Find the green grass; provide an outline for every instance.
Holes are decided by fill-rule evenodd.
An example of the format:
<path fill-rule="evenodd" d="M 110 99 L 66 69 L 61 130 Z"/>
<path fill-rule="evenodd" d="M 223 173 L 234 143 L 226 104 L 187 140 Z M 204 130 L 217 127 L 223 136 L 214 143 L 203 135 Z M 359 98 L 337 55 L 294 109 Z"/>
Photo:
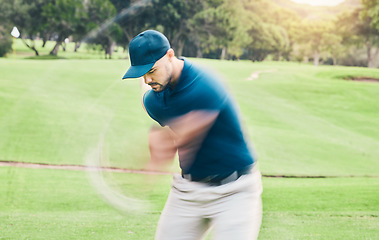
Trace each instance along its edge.
<path fill-rule="evenodd" d="M 379 120 L 379 107 L 377 103 L 379 99 L 379 84 L 356 82 L 341 80 L 341 76 L 345 73 L 349 74 L 378 76 L 378 71 L 361 68 L 331 67 L 316 67 L 291 63 L 262 63 L 194 60 L 215 69 L 219 72 L 240 105 L 245 125 L 257 151 L 263 174 L 354 176 L 378 175 L 379 169 Z M 148 158 L 147 133 L 152 121 L 141 107 L 138 81 L 120 81 L 129 63 L 125 60 L 37 60 L 0 59 L 0 67 L 7 70 L 2 73 L 0 100 L 0 127 L 2 134 L 0 141 L 0 159 L 7 160 L 61 164 L 82 164 L 87 152 L 98 144 L 104 137 L 104 145 L 109 156 L 109 162 L 103 164 L 112 166 L 142 168 Z M 252 72 L 271 68 L 276 71 L 261 74 L 260 78 L 250 81 L 246 80 Z"/>
<path fill-rule="evenodd" d="M 1 65 L 9 70 L 2 75 L 1 88 L 6 90 L 0 93 L 1 105 L 0 126 L 3 137 L 0 141 L 0 159 L 10 160 L 62 164 L 83 164 L 83 158 L 92 147 L 97 145 L 98 141 L 104 135 L 112 140 L 112 156 L 116 156 L 119 166 L 129 167 L 135 164 L 139 159 L 149 157 L 147 152 L 139 149 L 147 147 L 146 142 L 146 134 L 151 121 L 142 110 L 137 82 L 124 82 L 120 80 L 125 68 L 125 62 L 119 61 L 88 60 L 86 64 L 80 60 L 56 60 L 52 61 L 16 60 L 10 60 L 0 59 Z M 143 167 L 140 163 L 137 167 Z M 106 140 L 105 145 L 109 144 Z"/>
<path fill-rule="evenodd" d="M 254 63 L 247 61 L 232 62 L 201 59 L 192 60 L 213 69 L 221 76 L 239 104 L 246 130 L 257 151 L 260 168 L 263 174 L 337 176 L 338 178 L 305 179 L 291 178 L 263 178 L 264 190 L 263 196 L 264 210 L 260 239 L 374 239 L 378 236 L 379 183 L 378 179 L 379 165 L 379 84 L 342 80 L 346 76 L 369 76 L 379 78 L 378 69 L 323 66 L 316 67 L 306 64 L 275 62 Z M 1 75 L 0 80 L 0 160 L 55 164 L 86 164 L 90 153 L 100 145 L 104 151 L 101 165 L 142 169 L 149 158 L 147 142 L 148 128 L 154 123 L 141 108 L 138 81 L 120 81 L 129 64 L 128 60 L 104 60 L 101 53 L 81 47 L 79 53 L 74 53 L 71 44 L 66 52 L 59 51 L 59 57 L 51 59 L 47 56 L 52 47 L 52 43 L 41 52 L 42 56 L 37 58 L 17 40 L 14 53 L 0 60 Z M 148 177 L 134 174 L 104 173 L 104 179 L 122 195 L 147 200 L 153 207 L 146 212 L 126 212 L 115 207 L 103 198 L 92 184 L 85 172 L 77 171 L 0 167 L 0 239 L 153 239 L 155 228 L 169 190 L 170 176 Z M 258 79 L 247 81 L 252 72 L 270 70 L 262 73 Z M 113 59 L 123 59 L 125 54 L 119 51 Z"/>
<path fill-rule="evenodd" d="M 282 63 L 218 62 L 202 61 L 208 63 L 222 73 L 240 105 L 245 122 L 250 135 L 254 142 L 261 161 L 261 167 L 264 173 L 282 174 L 331 175 L 376 175 L 379 171 L 379 120 L 379 107 L 377 103 L 379 99 L 379 84 L 374 83 L 346 81 L 341 79 L 347 75 L 379 77 L 379 72 L 375 69 L 323 66 L 315 67 L 310 65 L 290 63 Z M 245 80 L 253 71 L 274 70 L 274 72 L 262 73 L 259 79 L 249 81 Z"/>
<path fill-rule="evenodd" d="M 157 222 L 169 189 L 170 176 L 159 176 L 147 178 L 141 175 L 113 173 L 107 176 L 107 180 L 113 179 L 113 183 L 117 183 L 119 192 L 129 196 L 137 196 L 141 199 L 148 200 L 152 206 L 151 210 L 143 213 L 121 211 L 104 201 L 89 183 L 86 173 L 81 171 L 54 170 L 44 169 L 28 169 L 8 167 L 0 167 L 0 199 L 2 203 L 0 207 L 0 239 L 153 239 Z M 379 226 L 378 195 L 379 181 L 374 178 L 339 178 L 317 179 L 279 179 L 265 178 L 263 182 L 264 188 L 263 198 L 264 210 L 260 239 L 375 239 L 377 235 Z"/>
<path fill-rule="evenodd" d="M 378 222 L 379 213 L 378 209 L 379 201 L 377 190 L 379 186 L 379 179 L 367 178 L 340 178 L 318 179 L 275 179 L 263 178 L 264 190 L 263 198 L 264 208 L 263 222 L 260 237 L 263 239 L 376 239 L 378 232 Z"/>
<path fill-rule="evenodd" d="M 38 52 L 39 52 L 39 56 L 36 56 L 34 51 L 27 47 L 21 39 L 13 39 L 13 46 L 12 44 L 13 51 L 7 55 L 7 58 L 12 59 L 34 59 L 38 60 L 53 59 L 105 59 L 104 51 L 101 50 L 101 47 L 87 44 L 83 42 L 80 46 L 75 53 L 75 42 L 70 42 L 66 45 L 66 49 L 65 51 L 61 45 L 58 52 L 58 56 L 50 56 L 49 54 L 54 47 L 56 43 L 48 40 L 44 48 L 42 40 L 35 40 L 34 45 Z M 128 57 L 128 53 L 124 51 L 124 49 L 120 47 L 116 47 L 115 51 L 112 55 L 112 59 L 125 59 Z M 26 43 L 32 46 L 33 42 L 27 39 Z"/>
<path fill-rule="evenodd" d="M 153 204 L 152 212 L 140 213 L 121 211 L 106 203 L 90 184 L 85 172 L 79 171 L 74 171 L 39 169 L 27 169 L 7 167 L 1 167 L 0 172 L 0 203 L 0 239 L 137 239 L 153 239 L 156 223 L 159 217 L 159 213 L 166 198 L 169 185 L 168 178 L 162 178 L 150 185 L 138 175 L 130 175 L 121 176 L 125 183 L 132 187 L 123 186 L 123 191 L 133 191 L 129 194 L 138 194 L 141 198 L 145 198 Z M 145 181 L 144 189 L 139 186 L 143 180 Z"/>

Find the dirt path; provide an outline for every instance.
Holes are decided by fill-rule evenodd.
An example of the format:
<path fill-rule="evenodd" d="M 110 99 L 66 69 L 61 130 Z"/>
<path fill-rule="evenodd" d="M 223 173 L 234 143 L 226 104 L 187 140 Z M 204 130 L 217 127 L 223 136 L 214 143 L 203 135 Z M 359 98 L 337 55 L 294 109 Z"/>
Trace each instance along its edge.
<path fill-rule="evenodd" d="M 249 81 L 253 80 L 258 79 L 260 74 L 264 73 L 275 72 L 278 70 L 276 69 L 267 69 L 269 70 L 265 70 L 257 71 L 253 72 L 247 79 Z"/>
<path fill-rule="evenodd" d="M 10 161 L 6 161 L 0 160 L 0 166 L 15 167 L 23 168 L 44 169 L 70 170 L 75 171 L 101 171 L 108 172 L 131 173 L 139 174 L 156 175 L 172 175 L 175 173 L 173 172 L 154 171 L 146 170 L 131 169 L 112 167 L 97 167 L 81 165 L 59 165 L 40 163 L 33 163 Z M 315 175 L 276 175 L 262 174 L 263 177 L 272 178 L 345 178 L 362 177 L 379 178 L 379 176 L 357 176 L 353 175 L 345 176 L 337 176 Z"/>
<path fill-rule="evenodd" d="M 7 166 L 24 168 L 43 169 L 51 169 L 81 171 L 99 171 L 110 172 L 133 173 L 141 174 L 162 175 L 170 175 L 175 174 L 172 172 L 153 171 L 145 170 L 127 169 L 123 168 L 109 167 L 97 167 L 81 165 L 57 165 L 41 163 L 29 163 L 25 162 L 7 161 L 0 161 L 0 167 L 3 166 Z"/>

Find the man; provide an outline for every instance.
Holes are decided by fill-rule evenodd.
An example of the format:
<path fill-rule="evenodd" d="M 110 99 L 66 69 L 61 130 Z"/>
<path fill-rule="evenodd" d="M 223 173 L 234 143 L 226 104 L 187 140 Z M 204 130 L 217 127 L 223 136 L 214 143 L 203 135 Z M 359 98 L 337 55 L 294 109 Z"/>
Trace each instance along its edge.
<path fill-rule="evenodd" d="M 262 189 L 260 172 L 257 168 L 255 158 L 243 133 L 236 106 L 220 81 L 212 74 L 196 66 L 185 59 L 176 58 L 174 52 L 165 36 L 159 32 L 152 30 L 148 30 L 139 34 L 130 42 L 129 49 L 131 66 L 122 79 L 143 77 L 143 85 L 152 88 L 143 95 L 143 104 L 146 111 L 161 127 L 152 129 L 149 138 L 151 157 L 150 167 L 154 168 L 173 158 L 178 150 L 180 167 L 183 173 L 174 175 L 171 191 L 161 216 L 156 234 L 157 240 L 202 239 L 212 226 L 214 239 L 241 240 L 249 240 L 258 238 L 262 214 L 261 195 Z"/>

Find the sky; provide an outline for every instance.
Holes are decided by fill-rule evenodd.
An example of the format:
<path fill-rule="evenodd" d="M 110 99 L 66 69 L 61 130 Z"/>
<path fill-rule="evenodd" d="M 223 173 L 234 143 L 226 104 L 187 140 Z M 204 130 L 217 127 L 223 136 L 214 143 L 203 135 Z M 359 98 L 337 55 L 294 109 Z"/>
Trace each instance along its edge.
<path fill-rule="evenodd" d="M 344 1 L 345 0 L 291 0 L 291 1 L 299 3 L 307 3 L 314 6 L 333 6 L 338 4 Z"/>

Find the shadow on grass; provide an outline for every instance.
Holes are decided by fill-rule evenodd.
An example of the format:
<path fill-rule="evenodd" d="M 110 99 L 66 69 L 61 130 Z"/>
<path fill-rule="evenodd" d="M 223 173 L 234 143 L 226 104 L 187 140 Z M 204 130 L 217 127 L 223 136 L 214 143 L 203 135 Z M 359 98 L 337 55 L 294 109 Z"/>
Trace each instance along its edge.
<path fill-rule="evenodd" d="M 56 56 L 48 54 L 48 55 L 33 56 L 24 58 L 25 59 L 41 60 L 57 60 L 66 59 L 68 58 L 57 56 Z"/>

